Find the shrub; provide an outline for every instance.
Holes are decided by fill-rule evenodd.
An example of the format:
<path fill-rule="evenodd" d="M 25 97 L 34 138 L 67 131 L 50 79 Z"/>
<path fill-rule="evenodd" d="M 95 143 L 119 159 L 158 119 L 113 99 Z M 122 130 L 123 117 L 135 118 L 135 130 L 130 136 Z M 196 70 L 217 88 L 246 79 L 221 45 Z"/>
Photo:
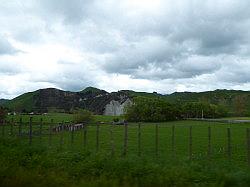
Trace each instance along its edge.
<path fill-rule="evenodd" d="M 90 111 L 82 109 L 77 109 L 79 110 L 74 111 L 74 118 L 73 118 L 75 123 L 90 123 L 93 119 L 93 115 Z"/>

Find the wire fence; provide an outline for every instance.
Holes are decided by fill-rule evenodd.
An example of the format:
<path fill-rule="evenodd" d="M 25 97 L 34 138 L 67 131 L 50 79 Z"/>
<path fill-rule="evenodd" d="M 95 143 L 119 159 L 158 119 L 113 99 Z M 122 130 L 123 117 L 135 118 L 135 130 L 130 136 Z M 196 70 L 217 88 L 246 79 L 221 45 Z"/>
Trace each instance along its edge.
<path fill-rule="evenodd" d="M 24 122 L 21 117 L 18 121 L 11 120 L 1 124 L 1 136 L 4 138 L 18 138 L 22 142 L 28 145 L 46 145 L 52 148 L 56 147 L 60 149 L 70 148 L 83 149 L 90 152 L 104 152 L 109 154 L 113 157 L 118 156 L 126 157 L 129 153 L 140 157 L 144 155 L 158 157 L 167 156 L 172 158 L 176 158 L 184 157 L 191 161 L 196 159 L 203 158 L 209 160 L 221 158 L 223 159 L 240 161 L 250 166 L 250 129 L 245 127 L 218 127 L 211 125 L 207 126 L 187 125 L 189 126 L 163 125 L 158 123 L 149 125 L 141 123 L 135 123 L 131 124 L 125 123 L 121 125 L 109 124 L 108 123 L 102 124 L 98 123 L 94 124 L 75 124 L 70 121 L 58 123 L 51 119 L 50 122 L 41 120 L 35 122 L 31 116 L 29 120 Z"/>

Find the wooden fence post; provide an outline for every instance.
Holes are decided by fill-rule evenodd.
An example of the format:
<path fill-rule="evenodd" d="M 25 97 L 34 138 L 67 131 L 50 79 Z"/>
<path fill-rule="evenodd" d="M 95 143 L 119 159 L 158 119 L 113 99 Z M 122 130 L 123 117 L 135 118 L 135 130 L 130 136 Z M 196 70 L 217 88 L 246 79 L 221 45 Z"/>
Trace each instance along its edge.
<path fill-rule="evenodd" d="M 29 145 L 33 144 L 32 143 L 32 117 L 30 117 L 29 126 Z"/>
<path fill-rule="evenodd" d="M 158 156 L 158 152 L 159 140 L 158 129 L 158 125 L 156 122 L 155 129 L 155 155 Z"/>
<path fill-rule="evenodd" d="M 209 125 L 208 130 L 208 150 L 207 154 L 209 159 L 211 158 L 211 128 Z"/>
<path fill-rule="evenodd" d="M 3 120 L 2 133 L 2 137 L 6 136 L 5 135 L 5 128 L 6 122 L 7 121 Z"/>
<path fill-rule="evenodd" d="M 19 129 L 18 133 L 19 137 L 21 137 L 22 131 L 22 117 L 20 117 L 19 125 Z"/>
<path fill-rule="evenodd" d="M 141 154 L 141 124 L 139 121 L 138 126 L 138 155 L 140 158 Z"/>
<path fill-rule="evenodd" d="M 11 122 L 10 129 L 11 127 L 10 131 L 10 135 L 13 135 L 13 127 L 14 123 L 13 125 L 14 121 L 13 117 L 12 116 Z"/>
<path fill-rule="evenodd" d="M 232 152 L 231 147 L 231 132 L 230 128 L 227 128 L 227 141 L 228 139 L 227 144 L 227 154 L 229 159 L 231 159 L 231 150 Z"/>
<path fill-rule="evenodd" d="M 64 141 L 63 143 L 64 129 L 64 120 L 61 125 L 61 129 L 58 131 L 62 131 L 60 133 L 60 148 L 61 150 L 63 145 Z"/>
<path fill-rule="evenodd" d="M 86 151 L 87 147 L 87 124 L 85 124 L 83 129 L 84 131 L 84 135 L 83 139 L 84 137 L 84 143 L 83 141 L 84 145 L 84 148 Z"/>
<path fill-rule="evenodd" d="M 39 137 L 40 145 L 42 142 L 42 132 L 43 122 L 43 118 L 40 118 L 39 131 Z"/>
<path fill-rule="evenodd" d="M 43 118 L 40 119 L 39 132 L 39 136 L 41 142 L 42 139 L 42 134 L 43 122 Z"/>
<path fill-rule="evenodd" d="M 247 161 L 249 168 L 250 166 L 250 130 L 248 127 L 246 130 L 246 142 L 247 148 L 246 146 L 247 150 Z"/>
<path fill-rule="evenodd" d="M 114 137 L 113 133 L 114 127 L 114 123 L 113 123 L 110 128 L 110 137 L 111 151 L 111 156 L 113 157 L 115 153 Z"/>
<path fill-rule="evenodd" d="M 192 135 L 192 126 L 190 126 L 189 131 L 189 159 L 192 160 L 192 143 L 193 145 L 192 138 L 193 138 Z"/>
<path fill-rule="evenodd" d="M 100 151 L 99 150 L 99 128 L 100 126 L 98 122 L 96 125 L 96 152 Z"/>
<path fill-rule="evenodd" d="M 124 143 L 123 152 L 123 156 L 126 156 L 127 154 L 127 148 L 128 144 L 127 146 L 128 142 L 128 126 L 127 122 L 124 122 Z"/>
<path fill-rule="evenodd" d="M 74 142 L 74 134 L 75 128 L 74 130 L 74 125 L 72 123 L 71 130 L 71 146 L 73 146 Z"/>
<path fill-rule="evenodd" d="M 175 150 L 176 152 L 175 147 L 175 127 L 173 124 L 172 129 L 172 153 L 173 159 L 175 156 Z"/>
<path fill-rule="evenodd" d="M 52 118 L 51 121 L 49 125 L 49 146 L 51 146 L 52 142 L 52 126 L 54 121 L 53 120 Z"/>

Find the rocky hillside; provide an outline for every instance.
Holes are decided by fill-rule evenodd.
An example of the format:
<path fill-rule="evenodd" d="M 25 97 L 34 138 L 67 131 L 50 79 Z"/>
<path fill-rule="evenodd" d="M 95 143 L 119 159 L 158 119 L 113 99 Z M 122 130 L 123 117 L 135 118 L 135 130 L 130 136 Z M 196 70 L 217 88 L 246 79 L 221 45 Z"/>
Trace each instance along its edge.
<path fill-rule="evenodd" d="M 156 92 L 152 93 L 141 92 L 137 92 L 129 90 L 124 90 L 116 92 L 109 93 L 104 90 L 96 89 L 98 88 L 89 87 L 79 92 L 73 92 L 65 91 L 53 88 L 43 89 L 32 92 L 26 93 L 18 97 L 8 101 L 5 100 L 2 105 L 14 111 L 23 112 L 36 112 L 40 113 L 49 112 L 68 112 L 75 108 L 84 108 L 93 112 L 96 114 L 101 114 L 110 113 L 111 108 L 117 108 L 120 112 L 121 108 L 118 108 L 129 99 L 140 96 L 146 97 L 150 97 L 163 98 L 172 103 L 181 104 L 187 102 L 204 102 L 224 106 L 229 112 L 230 116 L 250 116 L 250 91 L 224 90 L 219 90 L 203 92 L 177 92 L 172 94 L 166 95 L 157 94 Z M 105 111 L 105 109 L 108 105 L 109 111 Z"/>
<path fill-rule="evenodd" d="M 73 92 L 65 91 L 53 88 L 43 89 L 38 90 L 33 92 L 26 93 L 11 100 L 5 103 L 4 102 L 4 106 L 14 111 L 21 112 L 35 112 L 39 113 L 52 112 L 69 112 L 76 108 L 83 108 L 91 111 L 97 114 L 104 114 L 105 106 L 112 101 L 117 101 L 121 104 L 126 101 L 129 97 L 126 93 L 121 91 L 119 92 L 107 93 L 109 92 L 95 88 L 89 87 L 79 92 Z"/>

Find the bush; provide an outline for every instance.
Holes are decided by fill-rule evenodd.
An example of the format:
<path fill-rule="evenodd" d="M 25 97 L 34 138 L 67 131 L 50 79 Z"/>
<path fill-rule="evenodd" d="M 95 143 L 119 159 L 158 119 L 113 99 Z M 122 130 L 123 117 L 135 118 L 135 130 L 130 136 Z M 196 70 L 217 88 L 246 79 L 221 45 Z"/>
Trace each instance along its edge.
<path fill-rule="evenodd" d="M 82 109 L 81 109 L 74 111 L 74 118 L 73 118 L 75 123 L 90 123 L 93 119 L 93 115 L 90 111 Z"/>
<path fill-rule="evenodd" d="M 114 117 L 113 122 L 119 122 L 119 118 L 115 118 Z"/>

